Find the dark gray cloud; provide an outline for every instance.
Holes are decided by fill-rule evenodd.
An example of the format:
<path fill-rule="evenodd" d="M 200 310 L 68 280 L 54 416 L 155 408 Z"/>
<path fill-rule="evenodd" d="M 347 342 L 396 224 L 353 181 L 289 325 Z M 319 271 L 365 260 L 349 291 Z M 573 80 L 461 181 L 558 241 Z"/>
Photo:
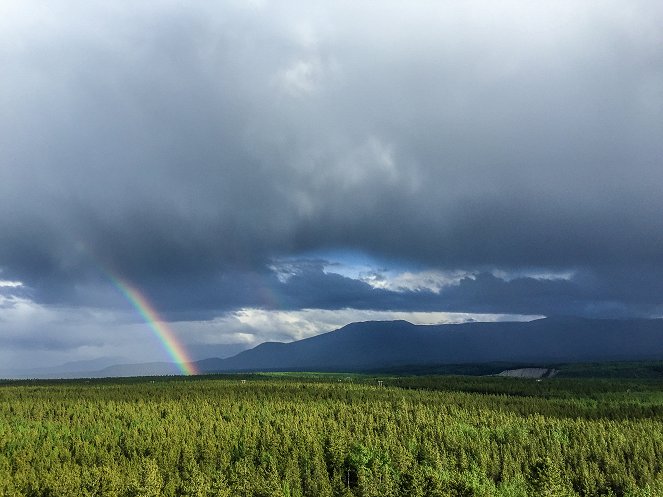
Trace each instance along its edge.
<path fill-rule="evenodd" d="M 0 7 L 0 229 L 0 277 L 24 281 L 37 301 L 50 304 L 111 305 L 118 299 L 105 289 L 101 266 L 134 281 L 174 316 L 192 317 L 245 306 L 294 308 L 467 309 L 535 313 L 649 313 L 660 307 L 658 275 L 663 263 L 663 139 L 663 8 L 656 2 L 558 2 L 543 6 L 527 2 L 406 5 L 387 2 L 378 10 L 371 2 L 220 3 L 136 2 L 110 5 L 65 0 L 44 5 L 30 1 Z M 420 267 L 489 273 L 495 267 L 509 272 L 531 267 L 576 271 L 573 281 L 503 280 L 484 275 L 439 293 L 377 290 L 364 282 L 312 269 L 283 283 L 267 268 L 275 258 L 340 247 Z"/>
<path fill-rule="evenodd" d="M 425 289 L 408 289 L 394 290 L 375 288 L 365 282 L 309 267 L 286 282 L 273 287 L 275 294 L 282 297 L 281 308 L 291 309 L 304 308 L 339 309 L 347 308 L 423 312 L 443 311 L 477 313 L 499 313 L 539 315 L 568 315 L 626 317 L 663 314 L 663 279 L 661 273 L 632 274 L 593 274 L 587 271 L 577 273 L 567 279 L 523 276 L 506 279 L 484 272 L 465 277 L 436 291 Z"/>
<path fill-rule="evenodd" d="M 596 272 L 580 270 L 568 276 L 495 275 L 489 272 L 473 272 L 436 288 L 424 285 L 420 286 L 400 287 L 396 284 L 386 287 L 374 286 L 364 276 L 352 277 L 330 272 L 322 261 L 298 262 L 286 280 L 273 271 L 228 271 L 207 280 L 173 280 L 167 276 L 146 280 L 139 280 L 138 287 L 169 321 L 194 321 L 212 319 L 238 309 L 262 309 L 268 311 L 295 311 L 301 309 L 339 310 L 346 309 L 413 312 L 449 312 L 538 315 L 573 315 L 593 317 L 663 316 L 663 274 L 646 269 L 641 272 Z M 112 309 L 126 309 L 127 303 L 118 292 L 101 292 L 93 287 L 85 287 L 77 294 L 69 294 L 68 299 L 84 306 L 104 305 Z"/>

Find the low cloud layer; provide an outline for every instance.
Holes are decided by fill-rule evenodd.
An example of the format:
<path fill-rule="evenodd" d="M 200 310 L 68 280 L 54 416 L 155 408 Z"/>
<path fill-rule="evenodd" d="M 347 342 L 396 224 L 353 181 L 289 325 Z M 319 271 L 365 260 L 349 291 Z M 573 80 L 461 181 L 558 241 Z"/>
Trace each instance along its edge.
<path fill-rule="evenodd" d="M 176 321 L 208 320 L 245 307 L 293 311 L 304 308 L 545 314 L 661 315 L 663 271 L 663 163 L 663 9 L 657 2 L 528 2 L 416 4 L 356 2 L 159 2 L 103 3 L 63 0 L 54 2 L 4 2 L 0 8 L 0 281 L 21 283 L 22 287 L 0 286 L 4 298 L 25 298 L 39 306 L 122 311 L 125 304 L 109 282 L 109 274 L 128 279 L 150 296 L 163 314 Z M 373 276 L 340 274 L 313 266 L 283 282 L 273 267 L 288 259 L 347 265 L 347 253 L 369 258 Z M 565 279 L 535 278 L 533 273 L 573 275 Z"/>

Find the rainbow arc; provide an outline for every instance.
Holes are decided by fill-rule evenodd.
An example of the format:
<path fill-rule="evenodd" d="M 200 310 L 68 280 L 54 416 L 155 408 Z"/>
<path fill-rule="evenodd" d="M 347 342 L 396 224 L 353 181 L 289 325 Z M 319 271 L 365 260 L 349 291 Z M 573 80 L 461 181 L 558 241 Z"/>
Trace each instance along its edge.
<path fill-rule="evenodd" d="M 115 276 L 109 275 L 112 282 L 121 292 L 139 313 L 159 340 L 170 357 L 176 364 L 183 375 L 194 375 L 199 373 L 193 362 L 188 355 L 186 350 L 165 320 L 160 317 L 157 311 L 144 294 L 125 280 Z"/>

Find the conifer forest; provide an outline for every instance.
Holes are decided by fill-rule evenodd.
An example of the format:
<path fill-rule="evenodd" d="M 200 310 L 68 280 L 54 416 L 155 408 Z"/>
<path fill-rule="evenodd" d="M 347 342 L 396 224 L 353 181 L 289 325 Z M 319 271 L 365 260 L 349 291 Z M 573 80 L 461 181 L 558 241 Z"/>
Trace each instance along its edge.
<path fill-rule="evenodd" d="M 276 374 L 61 381 L 17 381 L 0 384 L 0 496 L 44 497 L 49 496 L 262 496 L 266 497 L 391 496 L 515 497 L 538 496 L 606 496 L 659 497 L 663 495 L 663 391 L 660 380 L 532 379 L 438 376 L 387 377 Z"/>

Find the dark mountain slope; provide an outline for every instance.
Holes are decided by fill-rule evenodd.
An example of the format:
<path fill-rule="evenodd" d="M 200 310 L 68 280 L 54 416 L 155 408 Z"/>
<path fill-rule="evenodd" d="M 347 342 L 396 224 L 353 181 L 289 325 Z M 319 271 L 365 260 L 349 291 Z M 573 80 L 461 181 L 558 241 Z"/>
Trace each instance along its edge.
<path fill-rule="evenodd" d="M 527 322 L 470 323 L 449 325 L 416 326 L 405 321 L 353 323 L 335 331 L 291 343 L 265 343 L 227 359 L 209 359 L 196 363 L 202 372 L 232 371 L 273 371 L 277 370 L 353 371 L 368 370 L 405 365 L 479 363 L 486 362 L 542 363 L 589 361 L 604 361 L 658 359 L 663 358 L 663 320 L 612 320 L 573 318 L 548 318 Z"/>

